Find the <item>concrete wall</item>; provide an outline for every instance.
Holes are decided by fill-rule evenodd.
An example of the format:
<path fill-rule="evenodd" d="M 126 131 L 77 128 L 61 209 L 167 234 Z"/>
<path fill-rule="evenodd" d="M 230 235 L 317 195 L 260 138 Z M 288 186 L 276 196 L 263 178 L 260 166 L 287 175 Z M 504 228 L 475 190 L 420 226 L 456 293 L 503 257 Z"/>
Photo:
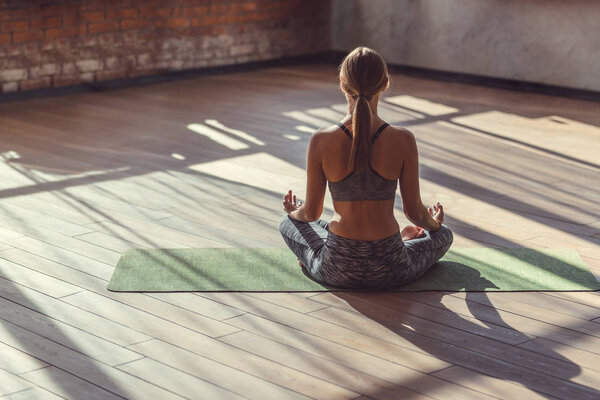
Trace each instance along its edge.
<path fill-rule="evenodd" d="M 600 91 L 600 1 L 588 0 L 332 0 L 332 49 L 348 51 L 360 45 L 373 48 L 382 54 L 388 63 L 555 85 L 573 88 Z"/>

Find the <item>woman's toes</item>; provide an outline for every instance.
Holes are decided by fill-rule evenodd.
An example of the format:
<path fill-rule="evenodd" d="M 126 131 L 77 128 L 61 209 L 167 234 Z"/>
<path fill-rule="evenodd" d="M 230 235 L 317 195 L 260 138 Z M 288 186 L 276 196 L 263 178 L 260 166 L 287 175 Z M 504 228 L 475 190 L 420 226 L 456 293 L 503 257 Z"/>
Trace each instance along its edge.
<path fill-rule="evenodd" d="M 300 267 L 305 267 L 304 264 L 299 260 L 301 259 L 298 259 L 298 263 Z"/>

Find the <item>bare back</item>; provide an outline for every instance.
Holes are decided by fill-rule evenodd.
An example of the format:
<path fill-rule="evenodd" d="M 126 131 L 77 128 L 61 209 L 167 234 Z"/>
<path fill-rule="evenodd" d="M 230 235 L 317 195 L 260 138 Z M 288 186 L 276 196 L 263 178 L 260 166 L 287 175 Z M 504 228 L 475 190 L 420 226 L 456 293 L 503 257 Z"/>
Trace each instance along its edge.
<path fill-rule="evenodd" d="M 335 214 L 330 223 L 330 230 L 334 233 L 350 239 L 374 241 L 388 237 L 399 231 L 399 226 L 394 216 L 394 207 L 395 199 L 383 200 L 333 201 Z M 370 164 L 373 170 L 382 177 L 389 180 L 399 180 L 402 173 L 405 146 L 407 131 L 402 128 L 390 125 L 384 130 L 373 144 L 371 149 Z M 322 130 L 321 147 L 321 163 L 324 174 L 328 181 L 340 181 L 352 173 L 352 169 L 347 166 L 350 157 L 351 141 L 339 127 L 335 126 Z M 373 121 L 370 138 L 382 123 L 381 118 Z"/>

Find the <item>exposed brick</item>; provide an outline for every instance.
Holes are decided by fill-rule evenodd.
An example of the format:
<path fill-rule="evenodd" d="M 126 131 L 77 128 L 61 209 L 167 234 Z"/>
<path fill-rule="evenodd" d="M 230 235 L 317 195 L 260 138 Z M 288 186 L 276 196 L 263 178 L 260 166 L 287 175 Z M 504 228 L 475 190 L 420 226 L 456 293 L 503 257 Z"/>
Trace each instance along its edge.
<path fill-rule="evenodd" d="M 128 8 L 126 9 L 122 9 L 118 10 L 119 16 L 119 17 L 124 19 L 129 18 L 137 18 L 138 16 L 138 9 L 136 8 Z"/>
<path fill-rule="evenodd" d="M 88 72 L 95 71 L 102 69 L 103 64 L 102 60 L 94 59 L 96 60 L 82 60 L 76 61 L 76 64 L 80 71 L 84 72 Z"/>
<path fill-rule="evenodd" d="M 211 16 L 213 15 L 199 18 L 192 18 L 190 21 L 192 26 L 199 26 L 214 25 L 220 23 L 220 18 L 217 16 Z"/>
<path fill-rule="evenodd" d="M 153 65 L 157 68 L 162 70 L 166 70 L 169 69 L 169 61 L 165 61 L 167 60 L 163 61 L 157 62 Z"/>
<path fill-rule="evenodd" d="M 0 71 L 0 81 L 6 82 L 9 81 L 17 81 L 22 80 L 27 78 L 27 69 L 10 69 L 6 70 Z"/>
<path fill-rule="evenodd" d="M 21 81 L 19 84 L 21 90 L 30 90 L 51 87 L 52 83 L 52 81 L 50 77 L 45 77 L 38 79 Z"/>
<path fill-rule="evenodd" d="M 137 56 L 137 64 L 142 67 L 150 65 L 152 61 L 151 60 L 151 56 L 149 53 L 145 53 Z"/>
<path fill-rule="evenodd" d="M 102 11 L 89 11 L 85 12 L 81 12 L 81 17 L 83 21 L 91 22 L 94 21 L 101 21 L 105 19 L 105 13 Z"/>
<path fill-rule="evenodd" d="M 15 8 L 3 8 L 0 0 L 0 67 L 8 71 L 26 70 L 26 76 L 0 81 L 16 90 L 26 90 L 49 82 L 54 86 L 70 85 L 97 80 L 116 79 L 211 65 L 224 65 L 305 53 L 317 47 L 327 48 L 321 39 L 328 36 L 329 30 L 323 27 L 329 18 L 318 19 L 304 28 L 305 22 L 314 15 L 330 15 L 326 3 L 316 0 L 283 0 L 260 2 L 253 0 L 218 1 L 214 0 L 181 0 L 176 2 L 158 1 L 124 0 L 103 2 L 95 0 L 26 2 L 14 0 Z"/>
<path fill-rule="evenodd" d="M 176 17 L 187 17 L 200 16 L 204 16 L 208 15 L 209 11 L 209 8 L 205 6 L 199 6 L 195 7 L 187 7 L 175 10 L 174 15 Z"/>
<path fill-rule="evenodd" d="M 24 20 L 28 18 L 30 11 L 31 10 L 25 9 L 13 9 L 11 10 L 10 11 L 10 19 L 13 20 Z"/>
<path fill-rule="evenodd" d="M 39 78 L 43 76 L 59 74 L 60 70 L 60 66 L 57 64 L 44 64 L 37 66 L 31 67 L 29 70 L 29 77 L 33 79 Z"/>
<path fill-rule="evenodd" d="M 139 14 L 141 17 L 148 18 L 157 18 L 155 17 L 165 18 L 170 16 L 173 14 L 173 10 L 170 8 L 159 8 L 143 7 L 139 9 Z"/>
<path fill-rule="evenodd" d="M 18 82 L 7 82 L 9 83 L 5 83 L 2 85 L 2 89 L 3 93 L 14 92 L 19 90 L 19 87 Z"/>
<path fill-rule="evenodd" d="M 253 44 L 242 44 L 244 45 L 240 45 L 232 46 L 230 49 L 230 55 L 233 56 L 237 56 L 251 53 L 255 50 L 256 46 Z"/>
<path fill-rule="evenodd" d="M 226 4 L 212 4 L 210 7 L 210 13 L 213 14 L 218 14 L 227 12 L 230 8 L 230 5 Z"/>
<path fill-rule="evenodd" d="M 124 68 L 119 70 L 97 71 L 96 74 L 96 81 L 107 80 L 125 78 L 127 77 L 127 72 Z"/>
<path fill-rule="evenodd" d="M 257 9 L 257 5 L 258 4 L 249 2 L 245 2 L 240 5 L 243 11 L 253 11 Z"/>
<path fill-rule="evenodd" d="M 80 76 L 76 75 L 77 76 L 53 76 L 52 79 L 52 86 L 56 87 L 59 86 L 65 86 L 74 85 L 82 83 L 82 78 L 81 80 Z"/>
<path fill-rule="evenodd" d="M 87 29 L 85 25 L 81 25 L 77 26 L 71 26 L 63 28 L 53 28 L 45 30 L 45 38 L 50 39 L 63 38 L 77 36 L 86 34 Z"/>
<path fill-rule="evenodd" d="M 120 25 L 122 30 L 139 29 L 143 29 L 152 28 L 152 23 L 149 21 L 137 19 L 133 19 L 129 20 L 121 20 Z"/>
<path fill-rule="evenodd" d="M 115 70 L 121 63 L 118 57 L 109 57 L 104 60 L 105 69 L 106 68 L 110 70 Z"/>
<path fill-rule="evenodd" d="M 61 26 L 61 17 L 45 17 L 43 18 L 34 18 L 30 19 L 31 29 L 35 30 L 39 30 L 45 28 L 52 28 Z"/>
<path fill-rule="evenodd" d="M 36 10 L 38 15 L 48 16 L 51 15 L 57 15 L 61 13 L 61 8 L 55 5 L 49 4 L 43 4 Z"/>
<path fill-rule="evenodd" d="M 88 29 L 90 34 L 107 32 L 111 31 L 115 31 L 119 29 L 119 23 L 116 21 L 104 21 L 102 22 L 98 22 L 90 23 Z"/>
<path fill-rule="evenodd" d="M 188 26 L 189 20 L 186 18 L 171 18 L 167 19 L 159 19 L 154 21 L 154 23 L 155 27 L 160 28 L 171 28 L 175 29 L 182 28 Z"/>
<path fill-rule="evenodd" d="M 48 52 L 52 51 L 56 49 L 56 44 L 54 40 L 42 40 L 40 43 L 40 50 L 43 52 Z"/>
<path fill-rule="evenodd" d="M 61 72 L 62 75 L 74 75 L 78 72 L 77 67 L 74 62 L 70 62 L 62 65 Z"/>
<path fill-rule="evenodd" d="M 107 33 L 98 36 L 99 40 L 101 46 L 105 46 L 107 47 L 112 46 L 115 42 L 115 34 L 113 33 Z"/>
<path fill-rule="evenodd" d="M 90 82 L 94 81 L 95 75 L 93 72 L 88 72 L 80 75 L 80 79 L 84 82 Z"/>
<path fill-rule="evenodd" d="M 183 64 L 183 60 L 171 60 L 169 64 L 170 68 L 172 69 L 179 70 L 182 68 Z"/>
<path fill-rule="evenodd" d="M 39 43 L 35 42 L 33 43 L 28 43 L 23 45 L 22 47 L 23 51 L 23 55 L 28 56 L 29 59 L 32 55 L 39 54 Z"/>
<path fill-rule="evenodd" d="M 29 29 L 29 21 L 24 20 L 26 21 L 16 21 L 4 22 L 1 24 L 1 28 L 0 30 L 3 32 L 19 32 L 28 31 Z"/>
<path fill-rule="evenodd" d="M 85 36 L 81 38 L 81 45 L 82 47 L 86 47 L 97 46 L 98 42 L 98 37 L 96 36 Z"/>
<path fill-rule="evenodd" d="M 65 14 L 62 17 L 64 26 L 74 25 L 78 25 L 84 22 L 79 12 L 73 12 L 75 13 Z"/>

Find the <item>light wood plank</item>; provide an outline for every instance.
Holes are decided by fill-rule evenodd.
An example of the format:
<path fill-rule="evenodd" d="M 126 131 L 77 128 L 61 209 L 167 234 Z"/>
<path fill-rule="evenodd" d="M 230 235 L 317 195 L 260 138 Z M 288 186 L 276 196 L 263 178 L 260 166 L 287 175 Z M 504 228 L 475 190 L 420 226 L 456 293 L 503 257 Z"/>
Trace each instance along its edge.
<path fill-rule="evenodd" d="M 178 394 L 184 398 L 205 398 L 229 400 L 229 399 L 240 400 L 247 398 L 202 379 L 207 377 L 203 374 L 197 377 L 148 358 L 145 358 L 140 360 L 120 366 L 119 369 L 146 380 L 151 381 L 158 385 Z M 220 372 L 214 369 L 208 371 Z M 257 390 L 260 388 L 255 388 L 252 390 Z M 284 396 L 278 398 L 288 398 Z"/>
<path fill-rule="evenodd" d="M 0 397 L 9 394 L 25 390 L 32 387 L 32 384 L 21 378 L 20 377 L 0 368 Z"/>
<path fill-rule="evenodd" d="M 496 398 L 508 399 L 513 398 L 532 399 L 552 399 L 556 398 L 547 394 L 541 394 L 507 380 L 491 377 L 472 370 L 466 369 L 458 366 L 454 366 L 432 374 L 450 382 L 458 383 L 472 389 L 480 391 Z"/>
<path fill-rule="evenodd" d="M 149 357 L 219 385 L 224 388 L 243 396 L 252 393 L 260 393 L 261 398 L 270 399 L 288 398 L 299 399 L 322 397 L 340 399 L 355 398 L 357 394 L 320 380 L 315 379 L 281 365 L 277 365 L 277 370 L 275 374 L 274 364 L 244 351 L 238 351 L 233 347 L 220 343 L 209 344 L 213 349 L 204 349 L 202 345 L 193 346 L 196 352 L 185 350 L 170 344 L 155 340 L 134 345 L 128 347 Z M 213 359 L 217 355 L 219 362 L 200 356 L 210 352 Z M 217 348 L 224 353 L 218 355 L 214 353 Z M 322 395 L 317 395 L 320 390 Z M 191 345 L 185 345 L 189 349 Z"/>
<path fill-rule="evenodd" d="M 593 382 L 600 381 L 600 375 L 596 371 L 584 370 L 555 353 L 553 358 L 529 351 L 525 351 L 487 338 L 457 332 L 440 325 L 437 330 L 422 330 L 418 324 L 405 325 L 402 317 L 397 319 L 388 317 L 393 314 L 384 309 L 370 312 L 360 309 L 363 314 L 329 308 L 316 311 L 309 314 L 323 320 L 350 328 L 364 334 L 408 347 L 416 351 L 421 351 L 453 364 L 484 372 L 489 371 L 505 376 L 515 376 L 522 367 L 558 378 L 586 385 L 593 385 Z M 501 360 L 507 363 L 494 363 L 493 360 Z"/>
<path fill-rule="evenodd" d="M 115 365 L 141 358 L 138 354 L 100 338 L 85 331 L 71 326 L 67 324 L 31 310 L 27 308 L 8 301 L 4 299 L 0 299 L 0 318 L 3 322 L 8 322 L 60 344 L 109 365 Z"/>
<path fill-rule="evenodd" d="M 192 340 L 197 340 L 196 335 L 206 335 L 214 337 L 220 336 L 238 331 L 239 329 L 227 324 L 197 314 L 147 296 L 129 293 L 112 293 L 110 298 L 92 292 L 84 291 L 65 298 L 63 301 L 117 322 L 134 329 L 139 330 L 157 338 L 170 337 L 174 333 L 179 334 L 182 341 L 185 336 Z"/>
<path fill-rule="evenodd" d="M 350 346 L 364 352 L 390 361 L 397 362 L 423 372 L 430 372 L 449 366 L 447 363 L 425 354 L 413 350 L 409 348 L 365 335 L 340 326 L 335 325 L 292 310 L 269 303 L 238 293 L 219 293 L 215 294 L 203 292 L 202 297 L 210 298 L 228 305 L 256 315 L 259 315 L 274 321 L 285 324 L 304 332 L 318 335 L 321 337 L 346 346 Z M 235 320 L 242 317 L 235 317 L 226 321 L 235 325 Z"/>
<path fill-rule="evenodd" d="M 45 361 L 69 373 L 123 397 L 130 398 L 141 398 L 148 397 L 170 399 L 180 398 L 158 387 L 99 362 L 85 355 L 42 337 L 8 322 L 0 324 L 0 341 Z"/>
<path fill-rule="evenodd" d="M 33 387 L 28 389 L 8 394 L 2 397 L 3 400 L 43 400 L 59 400 L 64 399 L 46 390 L 42 389 L 38 387 Z"/>
<path fill-rule="evenodd" d="M 408 293 L 380 294 L 337 294 L 325 292 L 309 297 L 311 301 L 333 306 L 344 310 L 362 313 L 375 313 L 383 309 L 388 310 L 390 321 L 396 318 L 400 321 L 399 325 L 406 325 L 408 330 L 413 326 L 423 332 L 438 332 L 441 328 L 445 333 L 446 327 L 450 327 L 448 333 L 452 332 L 462 338 L 463 333 L 457 330 L 468 332 L 468 337 L 472 334 L 482 336 L 510 344 L 517 344 L 535 337 L 505 326 L 496 325 L 488 326 L 472 316 L 458 315 L 450 311 L 427 304 L 412 300 L 412 294 Z M 386 318 L 385 314 L 382 318 Z"/>
<path fill-rule="evenodd" d="M 122 399 L 122 397 L 116 395 L 97 386 L 60 369 L 51 366 L 49 367 L 29 372 L 21 375 L 21 376 L 39 387 L 56 394 L 62 398 L 73 400 L 83 399 L 96 400 L 113 400 Z"/>
<path fill-rule="evenodd" d="M 66 282 L 38 272 L 14 263 L 3 258 L 0 258 L 0 277 L 13 282 L 35 289 L 46 292 L 53 297 L 60 297 L 78 292 L 79 288 Z M 11 250 L 0 253 L 2 256 Z"/>

